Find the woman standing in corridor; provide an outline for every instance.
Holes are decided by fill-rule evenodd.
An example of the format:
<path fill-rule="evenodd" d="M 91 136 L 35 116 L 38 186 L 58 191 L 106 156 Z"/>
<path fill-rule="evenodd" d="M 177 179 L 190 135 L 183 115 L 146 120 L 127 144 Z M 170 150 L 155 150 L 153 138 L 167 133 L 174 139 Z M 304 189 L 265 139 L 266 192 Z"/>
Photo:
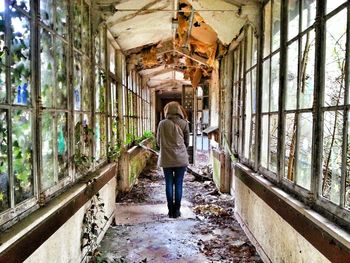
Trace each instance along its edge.
<path fill-rule="evenodd" d="M 176 218 L 180 216 L 180 210 L 182 194 L 183 178 L 189 163 L 188 158 L 187 148 L 189 144 L 189 127 L 187 119 L 186 121 L 184 110 L 178 102 L 173 101 L 168 103 L 164 108 L 165 119 L 160 122 L 158 126 L 157 137 L 157 143 L 160 148 L 160 153 L 158 161 L 159 166 L 163 168 L 165 178 L 167 203 L 169 211 L 168 215 L 172 218 Z M 174 188 L 175 190 L 175 196 L 174 193 Z"/>

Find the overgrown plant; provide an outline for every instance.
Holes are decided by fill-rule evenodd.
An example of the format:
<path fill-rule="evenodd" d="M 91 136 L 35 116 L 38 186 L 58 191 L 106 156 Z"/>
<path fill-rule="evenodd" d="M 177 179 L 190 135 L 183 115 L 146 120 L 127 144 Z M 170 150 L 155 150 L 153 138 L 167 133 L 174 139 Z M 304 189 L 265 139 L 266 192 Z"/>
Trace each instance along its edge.
<path fill-rule="evenodd" d="M 83 225 L 81 241 L 81 250 L 83 253 L 86 248 L 89 257 L 93 256 L 93 253 L 97 247 L 97 240 L 98 236 L 101 231 L 101 227 L 109 220 L 105 213 L 104 207 L 105 205 L 100 196 L 98 192 L 91 200 L 91 205 L 86 211 L 84 215 L 83 221 Z"/>

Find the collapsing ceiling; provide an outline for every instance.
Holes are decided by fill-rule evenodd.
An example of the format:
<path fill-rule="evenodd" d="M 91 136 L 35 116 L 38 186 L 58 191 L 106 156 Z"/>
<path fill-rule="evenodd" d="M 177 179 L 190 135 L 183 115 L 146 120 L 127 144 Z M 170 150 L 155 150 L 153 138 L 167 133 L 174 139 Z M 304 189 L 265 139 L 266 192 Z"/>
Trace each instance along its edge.
<path fill-rule="evenodd" d="M 195 86 L 209 78 L 212 70 L 215 65 L 215 61 L 226 53 L 231 42 L 238 37 L 244 25 L 248 23 L 255 26 L 258 13 L 258 0 L 142 0 L 137 1 L 129 0 L 96 0 L 102 16 L 106 22 L 107 26 L 123 52 L 127 57 L 128 69 L 136 69 L 143 77 L 150 88 L 154 88 L 158 90 L 169 91 L 179 90 L 184 85 L 191 85 Z"/>

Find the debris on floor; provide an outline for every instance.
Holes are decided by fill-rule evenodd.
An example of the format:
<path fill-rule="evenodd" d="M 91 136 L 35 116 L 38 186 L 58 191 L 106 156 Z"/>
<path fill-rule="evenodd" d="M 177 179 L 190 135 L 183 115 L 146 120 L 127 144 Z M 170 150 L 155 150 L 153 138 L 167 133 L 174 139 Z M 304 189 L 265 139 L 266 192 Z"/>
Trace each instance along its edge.
<path fill-rule="evenodd" d="M 221 194 L 216 188 L 212 180 L 202 180 L 192 174 L 187 173 L 184 180 L 183 203 L 182 210 L 192 212 L 192 216 L 184 216 L 177 219 L 168 219 L 167 214 L 165 192 L 165 184 L 161 169 L 156 167 L 156 158 L 153 158 L 139 178 L 138 182 L 130 192 L 119 196 L 117 202 L 116 217 L 125 218 L 132 216 L 129 220 L 116 220 L 117 224 L 108 230 L 100 248 L 104 261 L 98 261 L 103 263 L 160 262 L 195 262 L 199 263 L 212 262 L 226 263 L 231 262 L 262 262 L 254 247 L 247 238 L 234 216 L 234 197 L 226 194 Z"/>

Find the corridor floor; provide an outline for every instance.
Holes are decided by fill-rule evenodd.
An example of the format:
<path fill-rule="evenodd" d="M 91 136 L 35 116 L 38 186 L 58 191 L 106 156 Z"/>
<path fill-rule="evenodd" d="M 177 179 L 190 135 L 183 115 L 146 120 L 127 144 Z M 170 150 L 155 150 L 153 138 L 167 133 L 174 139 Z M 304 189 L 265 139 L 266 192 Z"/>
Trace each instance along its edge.
<path fill-rule="evenodd" d="M 143 262 L 182 262 L 187 263 L 194 262 L 198 263 L 213 262 L 262 262 L 256 251 L 233 216 L 234 209 L 233 205 L 234 201 L 230 195 L 222 195 L 216 191 L 212 181 L 197 181 L 194 176 L 186 173 L 184 185 L 184 194 L 181 211 L 182 217 L 175 219 L 168 219 L 165 200 L 164 183 L 161 170 L 157 169 L 155 163 L 157 159 L 153 158 L 140 177 L 136 186 L 128 194 L 118 197 L 116 208 L 116 216 L 115 225 L 109 228 L 99 248 L 101 256 L 98 262 L 136 263 Z"/>

